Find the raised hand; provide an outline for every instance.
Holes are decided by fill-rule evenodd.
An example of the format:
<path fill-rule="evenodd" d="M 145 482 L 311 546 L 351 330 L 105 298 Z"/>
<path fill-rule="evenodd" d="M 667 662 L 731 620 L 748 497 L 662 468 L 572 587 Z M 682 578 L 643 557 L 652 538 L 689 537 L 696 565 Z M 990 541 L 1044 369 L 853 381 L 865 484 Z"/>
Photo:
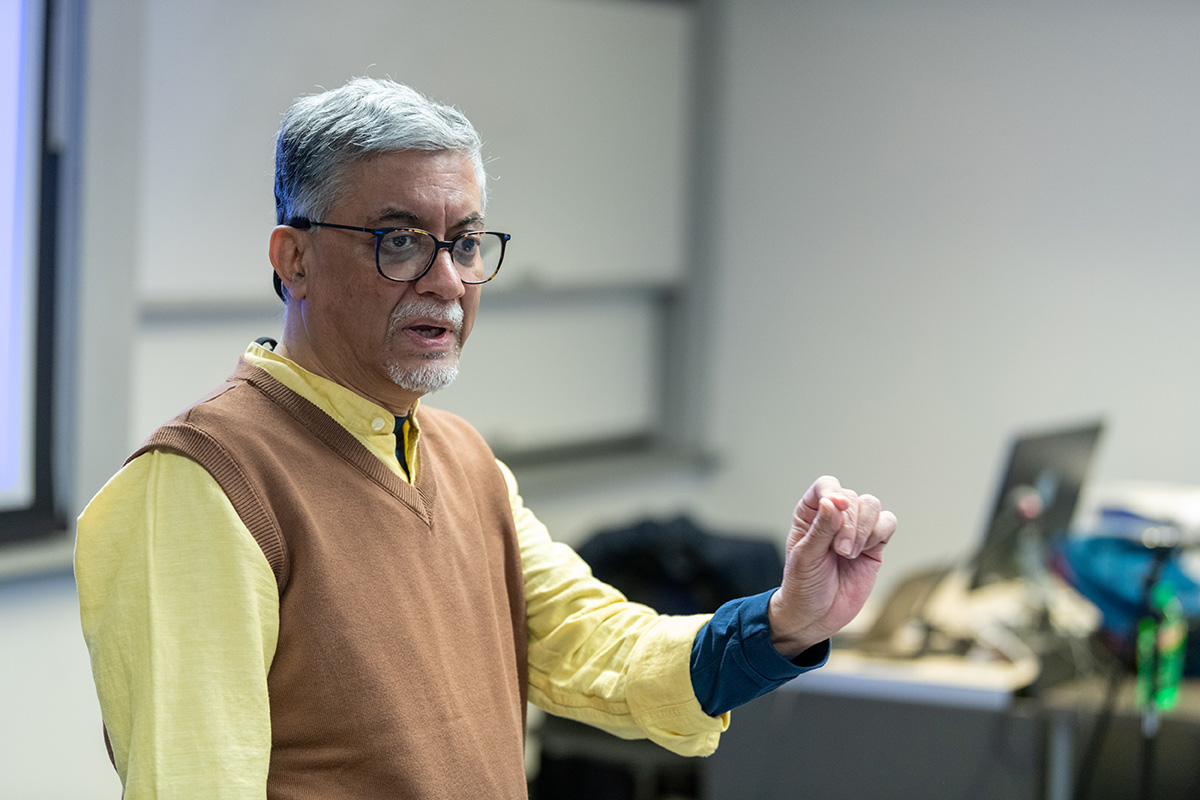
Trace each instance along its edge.
<path fill-rule="evenodd" d="M 824 475 L 812 484 L 796 507 L 785 553 L 785 566 L 782 586 L 771 598 L 769 609 L 772 642 L 780 653 L 790 658 L 827 639 L 851 621 L 858 614 L 870 593 L 882 563 L 882 551 L 896 530 L 896 515 L 882 509 L 880 501 L 870 494 L 861 495 L 842 487 L 836 478 Z"/>

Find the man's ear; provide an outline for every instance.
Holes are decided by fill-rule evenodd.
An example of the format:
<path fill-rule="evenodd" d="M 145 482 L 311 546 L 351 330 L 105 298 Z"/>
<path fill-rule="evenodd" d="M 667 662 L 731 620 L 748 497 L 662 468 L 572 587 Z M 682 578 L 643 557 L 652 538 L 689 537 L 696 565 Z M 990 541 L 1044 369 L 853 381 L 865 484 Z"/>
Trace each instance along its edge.
<path fill-rule="evenodd" d="M 269 257 L 275 272 L 283 286 L 288 298 L 304 299 L 306 287 L 304 266 L 305 255 L 311 243 L 305 231 L 289 226 L 281 225 L 274 228 L 271 234 L 269 244 Z"/>

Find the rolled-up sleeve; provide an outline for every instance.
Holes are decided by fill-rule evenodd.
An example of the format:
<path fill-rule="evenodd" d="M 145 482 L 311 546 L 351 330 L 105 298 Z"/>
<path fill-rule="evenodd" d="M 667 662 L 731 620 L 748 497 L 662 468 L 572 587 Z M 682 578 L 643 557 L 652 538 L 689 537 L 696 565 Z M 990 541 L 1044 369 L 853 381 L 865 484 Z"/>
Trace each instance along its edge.
<path fill-rule="evenodd" d="M 544 525 L 524 505 L 511 472 L 501 464 L 508 486 L 521 549 L 529 633 L 529 685 L 531 702 L 549 713 L 584 722 L 624 738 L 647 738 L 674 752 L 691 756 L 712 754 L 729 722 L 729 715 L 706 715 L 694 693 L 690 675 L 690 655 L 696 635 L 710 615 L 664 616 L 643 605 L 631 602 L 614 588 L 594 578 L 588 565 L 569 547 L 552 541 Z"/>

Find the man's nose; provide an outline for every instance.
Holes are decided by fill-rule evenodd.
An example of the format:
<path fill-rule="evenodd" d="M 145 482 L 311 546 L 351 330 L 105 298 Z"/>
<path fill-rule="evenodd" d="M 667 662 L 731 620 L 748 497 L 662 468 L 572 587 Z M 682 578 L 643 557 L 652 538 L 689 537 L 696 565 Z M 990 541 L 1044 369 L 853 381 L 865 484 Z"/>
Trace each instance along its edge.
<path fill-rule="evenodd" d="M 430 294 L 449 300 L 457 299 L 465 293 L 465 286 L 453 262 L 451 254 L 448 250 L 439 250 L 428 270 L 414 283 L 419 293 Z"/>

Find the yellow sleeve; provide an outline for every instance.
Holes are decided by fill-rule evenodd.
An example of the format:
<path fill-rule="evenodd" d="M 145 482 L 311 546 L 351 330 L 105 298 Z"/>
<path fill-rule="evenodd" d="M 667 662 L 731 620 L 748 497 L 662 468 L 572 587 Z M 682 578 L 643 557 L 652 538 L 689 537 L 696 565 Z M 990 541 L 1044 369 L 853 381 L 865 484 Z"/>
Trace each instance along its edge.
<path fill-rule="evenodd" d="M 178 454 L 157 451 L 140 456 L 118 473 L 89 504 L 79 519 L 75 563 L 82 624 L 100 704 L 126 800 L 145 798 L 265 798 L 271 739 L 266 677 L 274 653 L 278 634 L 278 592 L 273 573 L 261 551 L 214 480 L 198 464 Z"/>
<path fill-rule="evenodd" d="M 511 472 L 501 463 L 508 486 L 521 549 L 529 633 L 529 700 L 546 712 L 584 722 L 626 739 L 646 738 L 678 754 L 690 756 L 711 755 L 729 722 L 729 714 L 713 717 L 704 713 L 692 689 L 689 658 L 694 637 L 710 615 L 664 616 L 643 605 L 629 602 L 620 592 L 593 577 L 589 566 L 569 547 L 552 541 L 544 525 L 524 506 Z"/>

